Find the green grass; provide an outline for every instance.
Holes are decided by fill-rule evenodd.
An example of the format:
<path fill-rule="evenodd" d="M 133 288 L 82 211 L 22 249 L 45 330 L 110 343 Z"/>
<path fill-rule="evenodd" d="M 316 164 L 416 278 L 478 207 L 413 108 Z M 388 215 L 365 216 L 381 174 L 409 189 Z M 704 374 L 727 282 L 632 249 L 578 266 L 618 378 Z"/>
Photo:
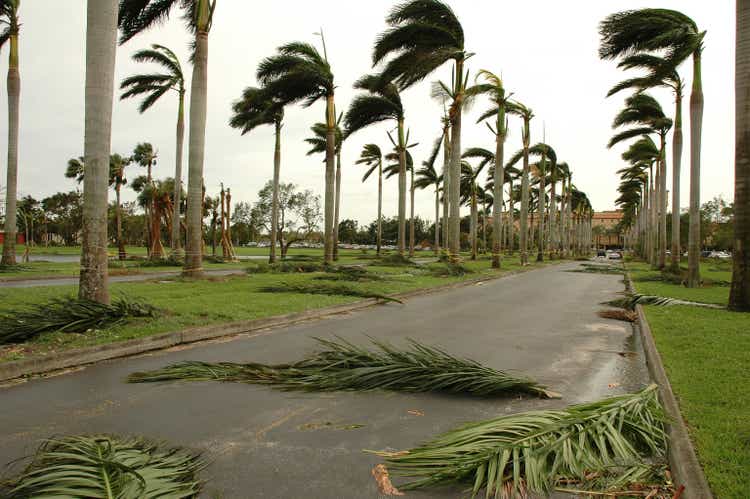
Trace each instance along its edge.
<path fill-rule="evenodd" d="M 706 284 L 700 288 L 690 289 L 682 285 L 658 281 L 644 281 L 640 279 L 652 279 L 661 275 L 660 271 L 651 270 L 649 264 L 642 262 L 628 262 L 626 265 L 639 293 L 646 295 L 662 296 L 698 302 L 727 305 L 729 294 L 729 287 L 725 286 Z M 723 266 L 718 271 L 715 263 L 702 263 L 701 268 L 701 278 L 716 281 L 730 281 L 732 272 L 723 270 Z"/>
<path fill-rule="evenodd" d="M 240 275 L 202 280 L 184 280 L 177 278 L 149 281 L 112 283 L 110 287 L 113 297 L 120 293 L 142 300 L 168 312 L 156 321 L 134 320 L 124 325 L 101 330 L 90 331 L 85 334 L 47 333 L 28 343 L 0 348 L 0 362 L 20 359 L 59 350 L 120 341 L 184 329 L 188 327 L 262 318 L 357 301 L 357 297 L 333 295 L 316 295 L 297 293 L 262 293 L 261 288 L 282 282 L 295 283 L 321 283 L 314 278 L 324 273 L 304 273 Z M 491 270 L 488 257 L 474 262 L 468 261 L 464 264 L 476 272 L 462 276 L 435 277 L 420 269 L 381 266 L 371 268 L 378 273 L 392 275 L 393 279 L 356 283 L 357 289 L 389 295 L 484 276 L 496 275 L 520 268 L 518 257 L 505 258 L 501 272 Z M 77 288 L 73 286 L 40 287 L 0 289 L 0 313 L 22 309 L 51 299 L 74 294 Z"/>
<path fill-rule="evenodd" d="M 750 377 L 750 314 L 686 306 L 661 307 L 645 306 L 645 311 L 668 375 L 714 495 L 723 498 L 744 498 L 750 488 L 750 399 L 748 395 L 748 381 Z M 679 285 L 639 281 L 633 282 L 640 293 L 725 304 L 729 288 L 719 287 L 688 289 Z M 728 279 L 726 271 L 712 263 L 703 263 L 701 269 L 702 277 Z M 629 263 L 634 278 L 644 274 L 644 264 Z"/>

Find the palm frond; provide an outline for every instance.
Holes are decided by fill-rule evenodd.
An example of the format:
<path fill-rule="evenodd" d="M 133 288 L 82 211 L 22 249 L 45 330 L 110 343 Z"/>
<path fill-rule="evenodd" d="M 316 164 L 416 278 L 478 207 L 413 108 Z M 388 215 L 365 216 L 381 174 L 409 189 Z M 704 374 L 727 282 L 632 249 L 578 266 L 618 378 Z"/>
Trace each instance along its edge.
<path fill-rule="evenodd" d="M 575 406 L 559 411 L 532 411 L 469 424 L 448 432 L 414 449 L 400 452 L 377 452 L 379 456 L 385 457 L 393 474 L 408 477 L 411 481 L 399 488 L 410 489 L 459 483 L 473 484 L 472 498 L 485 488 L 486 497 L 526 496 L 528 491 L 543 494 L 549 493 L 555 486 L 573 480 L 586 483 L 597 477 L 599 487 L 605 490 L 631 480 L 641 479 L 653 473 L 658 464 L 652 465 L 650 460 L 663 461 L 666 447 L 663 412 L 659 404 L 656 384 L 640 392 Z"/>
<path fill-rule="evenodd" d="M 271 385 L 284 390 L 323 391 L 387 389 L 394 391 L 463 393 L 486 397 L 510 393 L 527 393 L 538 396 L 556 396 L 532 380 L 490 368 L 471 360 L 456 357 L 439 348 L 427 346 L 410 339 L 408 348 L 400 349 L 384 341 L 370 339 L 375 349 L 366 349 L 336 336 L 335 340 L 315 339 L 325 349 L 296 363 L 275 365 L 223 363 L 181 362 L 156 371 L 130 374 L 128 382 L 148 382 L 172 380 L 186 380 L 201 381 L 210 380 L 229 381 Z"/>
<path fill-rule="evenodd" d="M 39 447 L 25 471 L 11 482 L 10 499 L 53 497 L 80 498 L 133 498 L 154 499 L 166 497 L 175 498 L 197 498 L 204 484 L 196 475 L 206 466 L 198 454 L 184 449 L 167 447 L 162 444 L 140 438 L 99 435 L 95 436 L 69 436 L 47 440 Z"/>

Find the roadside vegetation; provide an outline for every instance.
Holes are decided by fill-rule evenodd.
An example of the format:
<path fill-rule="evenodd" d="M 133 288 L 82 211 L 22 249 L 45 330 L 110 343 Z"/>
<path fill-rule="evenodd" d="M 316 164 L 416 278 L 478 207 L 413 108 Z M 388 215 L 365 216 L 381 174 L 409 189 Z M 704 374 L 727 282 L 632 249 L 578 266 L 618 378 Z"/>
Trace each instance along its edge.
<path fill-rule="evenodd" d="M 747 381 L 750 377 L 750 315 L 727 310 L 679 305 L 664 307 L 645 304 L 644 309 L 658 349 L 706 475 L 713 492 L 718 497 L 744 497 L 750 489 L 750 418 L 750 400 L 747 395 Z M 650 269 L 648 264 L 633 261 L 626 264 L 637 293 L 685 300 L 727 305 L 730 288 L 722 283 L 730 278 L 731 268 L 729 263 L 718 261 L 703 261 L 699 270 L 704 283 L 701 287 L 688 289 L 682 283 L 660 278 L 662 273 Z"/>

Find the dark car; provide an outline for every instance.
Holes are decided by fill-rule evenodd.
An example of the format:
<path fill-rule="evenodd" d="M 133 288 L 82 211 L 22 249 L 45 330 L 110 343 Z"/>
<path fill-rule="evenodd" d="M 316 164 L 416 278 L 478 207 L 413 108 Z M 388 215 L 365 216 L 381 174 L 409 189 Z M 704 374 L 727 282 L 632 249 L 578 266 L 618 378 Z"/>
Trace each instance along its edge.
<path fill-rule="evenodd" d="M 606 251 L 604 250 L 598 250 L 596 256 L 599 257 L 606 257 Z"/>

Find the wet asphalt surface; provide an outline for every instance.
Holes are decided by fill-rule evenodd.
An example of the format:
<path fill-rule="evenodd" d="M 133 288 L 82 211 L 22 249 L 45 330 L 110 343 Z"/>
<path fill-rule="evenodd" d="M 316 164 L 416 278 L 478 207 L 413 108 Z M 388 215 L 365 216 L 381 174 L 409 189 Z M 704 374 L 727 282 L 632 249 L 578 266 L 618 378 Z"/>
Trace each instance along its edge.
<path fill-rule="evenodd" d="M 636 390 L 649 383 L 642 352 L 629 323 L 600 319 L 596 314 L 602 301 L 613 299 L 624 289 L 621 276 L 566 272 L 579 264 L 567 263 L 459 289 L 413 298 L 404 305 L 387 304 L 326 319 L 137 357 L 106 362 L 59 376 L 0 388 L 0 465 L 32 453 L 40 439 L 61 434 L 105 432 L 143 435 L 202 450 L 210 464 L 203 474 L 208 481 L 204 497 L 241 498 L 380 498 L 370 470 L 380 461 L 362 449 L 399 450 L 408 448 L 459 424 L 526 410 L 554 408 Z M 345 392 L 321 394 L 286 393 L 251 385 L 210 382 L 179 382 L 127 385 L 122 380 L 132 371 L 154 369 L 180 360 L 282 362 L 293 361 L 315 350 L 314 336 L 329 337 L 334 334 L 353 341 L 366 341 L 365 334 L 401 345 L 405 337 L 440 346 L 457 355 L 469 357 L 496 368 L 524 372 L 563 395 L 562 400 L 543 400 L 530 397 L 502 397 L 482 400 L 448 395 Z M 446 489 L 408 492 L 406 498 L 461 498 L 463 488 Z M 2 474 L 19 470 L 18 462 Z"/>

